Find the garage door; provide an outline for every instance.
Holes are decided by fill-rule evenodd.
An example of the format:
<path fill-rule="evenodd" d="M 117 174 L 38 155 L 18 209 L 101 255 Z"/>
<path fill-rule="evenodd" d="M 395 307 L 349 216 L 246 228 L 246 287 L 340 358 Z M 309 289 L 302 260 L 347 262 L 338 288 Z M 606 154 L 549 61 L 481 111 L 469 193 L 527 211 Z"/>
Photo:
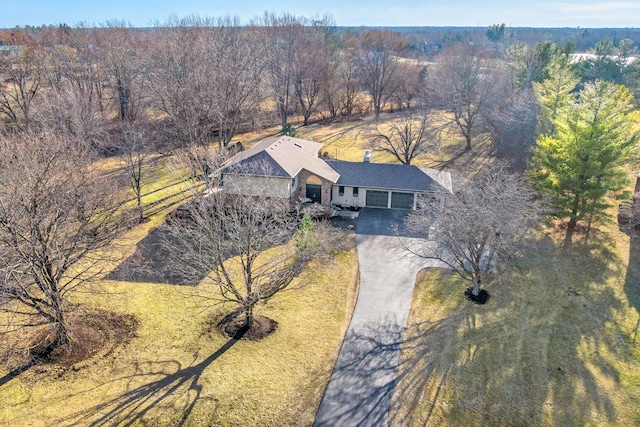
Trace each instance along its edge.
<path fill-rule="evenodd" d="M 384 191 L 366 190 L 366 207 L 381 207 L 386 208 L 388 205 L 388 191 Z"/>
<path fill-rule="evenodd" d="M 414 193 L 392 192 L 391 199 L 391 207 L 398 209 L 413 209 L 414 201 Z"/>

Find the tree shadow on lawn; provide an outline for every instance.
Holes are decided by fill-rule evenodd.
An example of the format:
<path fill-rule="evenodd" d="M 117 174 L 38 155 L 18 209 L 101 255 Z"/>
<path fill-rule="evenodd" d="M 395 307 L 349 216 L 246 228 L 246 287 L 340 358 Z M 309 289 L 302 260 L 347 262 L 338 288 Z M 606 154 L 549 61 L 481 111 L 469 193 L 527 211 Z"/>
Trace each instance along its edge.
<path fill-rule="evenodd" d="M 204 399 L 201 397 L 203 387 L 199 382 L 201 376 L 206 368 L 219 358 L 237 342 L 239 338 L 231 338 L 222 347 L 198 364 L 184 367 L 177 361 L 165 361 L 136 364 L 136 371 L 132 375 L 111 381 L 114 382 L 139 380 L 141 377 L 160 378 L 128 390 L 120 395 L 102 403 L 96 405 L 87 410 L 75 413 L 63 420 L 64 424 L 88 426 L 96 426 L 108 424 L 115 425 L 173 425 L 182 426 L 189 418 L 196 404 Z M 208 398 L 215 405 L 216 399 Z M 166 373 L 173 369 L 174 373 Z"/>
<path fill-rule="evenodd" d="M 467 302 L 457 306 L 452 313 L 435 322 L 410 325 L 405 332 L 402 359 L 398 367 L 390 420 L 393 425 L 424 425 L 430 422 L 459 425 L 587 425 L 595 419 L 605 423 L 616 420 L 615 396 L 610 396 L 605 384 L 619 384 L 620 380 L 613 356 L 621 353 L 619 332 L 606 328 L 622 305 L 605 281 L 621 272 L 616 270 L 617 256 L 600 243 L 576 248 L 572 253 L 564 255 L 540 241 L 538 247 L 531 251 L 497 282 L 492 285 L 492 300 L 482 307 Z"/>
<path fill-rule="evenodd" d="M 640 315 L 640 233 L 636 234 L 635 230 L 625 230 L 630 237 L 629 262 L 625 279 L 624 290 L 630 305 L 635 308 L 636 312 Z M 632 337 L 634 345 L 640 339 L 638 335 L 640 326 L 640 318 L 639 318 L 634 329 Z"/>
<path fill-rule="evenodd" d="M 429 166 L 438 170 L 464 170 L 466 175 L 474 171 L 480 170 L 485 163 L 494 157 L 495 147 L 487 133 L 475 136 L 473 145 L 471 150 L 465 150 L 463 141 L 459 144 L 452 144 L 442 148 L 444 158 L 449 158 L 446 160 L 432 160 Z"/>
<path fill-rule="evenodd" d="M 192 261 L 193 268 L 181 270 L 172 269 L 171 265 L 179 261 L 188 266 L 190 262 L 187 256 L 182 257 L 166 243 L 171 241 L 171 229 L 164 223 L 151 232 L 137 244 L 135 253 L 126 259 L 105 277 L 108 280 L 119 280 L 133 282 L 169 283 L 194 286 L 200 283 L 206 276 L 208 272 L 200 270 Z M 182 271 L 202 271 L 201 276 L 182 273 Z"/>

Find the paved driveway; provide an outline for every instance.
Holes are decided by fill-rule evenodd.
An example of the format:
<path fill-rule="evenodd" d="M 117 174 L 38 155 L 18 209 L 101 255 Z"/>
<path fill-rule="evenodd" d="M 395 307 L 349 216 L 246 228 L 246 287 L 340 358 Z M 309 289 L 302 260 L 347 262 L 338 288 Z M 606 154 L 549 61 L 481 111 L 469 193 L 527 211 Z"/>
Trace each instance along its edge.
<path fill-rule="evenodd" d="M 436 265 L 432 262 L 421 261 L 406 255 L 400 247 L 395 227 L 402 234 L 402 222 L 408 212 L 400 210 L 372 209 L 363 209 L 358 216 L 356 242 L 360 274 L 360 289 L 354 313 L 330 380 L 315 420 L 315 426 L 387 426 L 387 416 L 390 405 L 403 330 L 407 322 L 416 275 L 423 268 Z"/>

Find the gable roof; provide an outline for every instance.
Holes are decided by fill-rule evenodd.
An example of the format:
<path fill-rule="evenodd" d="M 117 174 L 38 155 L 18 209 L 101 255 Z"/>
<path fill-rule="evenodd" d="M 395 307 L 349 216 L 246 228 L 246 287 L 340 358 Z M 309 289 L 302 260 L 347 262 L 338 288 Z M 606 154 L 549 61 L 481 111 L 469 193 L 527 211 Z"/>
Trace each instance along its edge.
<path fill-rule="evenodd" d="M 322 144 L 311 141 L 285 136 L 281 136 L 261 141 L 248 149 L 237 154 L 222 165 L 218 172 L 246 175 L 263 176 L 282 178 L 294 178 L 303 168 L 335 184 L 340 175 L 321 159 L 316 156 Z"/>
<path fill-rule="evenodd" d="M 326 163 L 340 174 L 337 185 L 404 191 L 427 192 L 452 192 L 450 173 L 431 169 L 408 165 L 362 162 L 351 162 L 331 160 Z"/>

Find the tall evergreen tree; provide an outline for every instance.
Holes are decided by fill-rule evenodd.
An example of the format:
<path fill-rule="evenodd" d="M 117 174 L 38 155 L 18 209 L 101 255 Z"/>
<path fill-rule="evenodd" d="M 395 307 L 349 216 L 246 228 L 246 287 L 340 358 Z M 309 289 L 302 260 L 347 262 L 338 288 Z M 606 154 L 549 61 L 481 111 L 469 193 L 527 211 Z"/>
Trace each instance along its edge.
<path fill-rule="evenodd" d="M 542 113 L 539 125 L 539 132 L 543 134 L 554 135 L 556 131 L 554 122 L 560 109 L 567 106 L 573 99 L 572 93 L 580 81 L 573 67 L 569 62 L 567 56 L 562 55 L 554 58 L 547 66 L 548 78 L 540 82 L 534 82 L 533 87 L 541 107 Z"/>
<path fill-rule="evenodd" d="M 632 96 L 626 87 L 603 81 L 596 81 L 587 84 L 579 94 L 577 100 L 560 109 L 552 122 L 556 130 L 556 135 L 543 135 L 538 141 L 534 154 L 534 169 L 531 174 L 534 181 L 538 188 L 549 196 L 554 206 L 554 215 L 559 218 L 569 220 L 564 241 L 565 248 L 570 246 L 577 223 L 587 218 L 590 227 L 592 219 L 605 215 L 605 210 L 608 206 L 605 196 L 620 191 L 626 183 L 627 177 L 621 166 L 627 159 L 631 149 L 638 136 L 637 119 L 632 112 Z"/>

